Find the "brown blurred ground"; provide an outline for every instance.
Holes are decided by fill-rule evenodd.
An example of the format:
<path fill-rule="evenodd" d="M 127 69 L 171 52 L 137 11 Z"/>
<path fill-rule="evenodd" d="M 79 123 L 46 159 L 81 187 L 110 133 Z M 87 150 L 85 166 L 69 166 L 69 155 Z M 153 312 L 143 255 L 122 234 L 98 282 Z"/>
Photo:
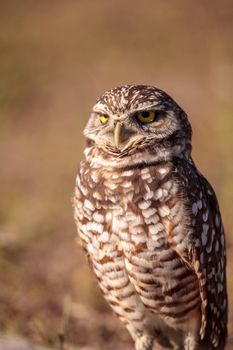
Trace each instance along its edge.
<path fill-rule="evenodd" d="M 233 194 L 233 45 L 233 1 L 181 0 L 171 2 L 162 0 L 128 1 L 41 0 L 7 1 L 0 0 L 0 158 L 1 162 L 0 185 L 0 331 L 9 336 L 20 335 L 45 346 L 63 348 L 63 333 L 67 349 L 87 345 L 100 349 L 127 348 L 132 343 L 128 335 L 117 319 L 113 316 L 101 297 L 83 256 L 74 241 L 76 232 L 72 216 L 71 200 L 75 175 L 82 154 L 83 142 L 81 132 L 91 107 L 97 96 L 110 87 L 127 83 L 142 83 L 156 85 L 171 94 L 190 116 L 194 131 L 194 159 L 201 170 L 208 178 L 216 190 L 224 219 L 228 244 L 228 282 L 230 302 L 230 343 L 233 343 L 233 319 L 232 308 L 233 276 L 232 272 L 233 254 L 232 214 Z"/>

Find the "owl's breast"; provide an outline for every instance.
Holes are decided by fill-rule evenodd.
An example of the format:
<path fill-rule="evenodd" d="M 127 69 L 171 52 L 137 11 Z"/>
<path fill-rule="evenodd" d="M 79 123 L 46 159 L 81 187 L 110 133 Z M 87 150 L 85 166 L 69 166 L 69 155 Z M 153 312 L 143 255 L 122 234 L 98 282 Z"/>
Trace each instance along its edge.
<path fill-rule="evenodd" d="M 92 261 L 97 276 L 106 282 L 106 267 L 113 269 L 108 273 L 118 274 L 117 270 L 124 271 L 124 281 L 127 285 L 129 279 L 131 288 L 135 289 L 145 306 L 165 319 L 168 324 L 173 325 L 185 321 L 199 302 L 199 290 L 196 277 L 185 265 L 180 256 L 186 252 L 187 246 L 186 238 L 187 234 L 186 229 L 187 214 L 179 190 L 179 186 L 172 176 L 169 165 L 138 169 L 129 169 L 121 172 L 105 171 L 100 172 L 94 169 L 88 173 L 83 172 L 78 179 L 79 194 L 80 198 L 76 207 L 79 217 L 79 234 Z"/>
<path fill-rule="evenodd" d="M 121 185 L 124 189 L 121 201 L 117 202 L 112 209 L 111 230 L 118 238 L 125 257 L 125 265 L 132 283 L 139 294 L 144 304 L 154 312 L 164 317 L 171 325 L 184 322 L 196 308 L 199 302 L 199 289 L 196 276 L 186 266 L 181 256 L 186 254 L 187 248 L 187 217 L 185 206 L 179 194 L 179 187 L 169 174 L 168 169 L 158 168 L 155 174 L 147 169 L 142 169 L 131 185 L 122 179 Z"/>
<path fill-rule="evenodd" d="M 118 234 L 125 252 L 139 251 L 143 248 L 155 254 L 161 253 L 162 249 L 171 247 L 183 252 L 186 248 L 187 225 L 188 217 L 180 191 L 179 186 L 172 176 L 171 168 L 168 166 L 155 166 L 150 168 L 146 168 L 123 171 L 120 176 L 116 174 L 104 181 L 104 195 L 108 206 L 105 208 L 111 212 L 111 228 L 114 233 Z"/>
<path fill-rule="evenodd" d="M 80 176 L 77 177 L 77 184 L 82 196 L 78 210 L 79 215 L 83 216 L 84 221 L 87 220 L 89 227 L 92 220 L 96 225 L 89 228 L 97 230 L 96 240 L 104 231 L 107 240 L 106 229 L 109 234 L 117 236 L 121 243 L 123 249 L 126 254 L 135 251 L 139 252 L 142 248 L 157 255 L 157 253 L 161 255 L 163 250 L 170 246 L 180 252 L 184 252 L 186 248 L 186 226 L 188 218 L 178 184 L 174 179 L 172 175 L 172 166 L 169 164 L 148 167 L 113 171 L 113 169 L 90 169 L 90 167 L 83 167 Z"/>

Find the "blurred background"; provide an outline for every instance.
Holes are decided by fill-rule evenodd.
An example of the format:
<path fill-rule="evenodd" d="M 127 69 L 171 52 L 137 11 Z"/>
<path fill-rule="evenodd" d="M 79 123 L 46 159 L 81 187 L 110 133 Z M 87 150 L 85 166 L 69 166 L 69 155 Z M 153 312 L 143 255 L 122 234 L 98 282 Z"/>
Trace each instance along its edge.
<path fill-rule="evenodd" d="M 230 339 L 228 349 L 233 349 L 233 315 L 232 311 L 233 275 L 232 271 L 233 255 L 233 217 L 232 213 L 233 195 L 233 61 L 233 2 L 229 0 L 195 0 L 164 1 L 160 0 L 129 1 L 39 0 L 8 1 L 0 0 L 0 223 L 0 327 L 1 337 L 16 338 L 21 337 L 44 347 L 64 349 L 127 349 L 133 346 L 128 334 L 104 302 L 80 249 L 75 242 L 76 230 L 73 220 L 71 201 L 75 177 L 82 154 L 84 143 L 82 130 L 92 106 L 98 96 L 111 87 L 130 83 L 151 84 L 163 89 L 175 99 L 189 115 L 193 128 L 193 147 L 194 159 L 202 172 L 215 188 L 219 200 L 226 231 L 228 252 L 228 283 L 230 303 L 229 326 Z"/>

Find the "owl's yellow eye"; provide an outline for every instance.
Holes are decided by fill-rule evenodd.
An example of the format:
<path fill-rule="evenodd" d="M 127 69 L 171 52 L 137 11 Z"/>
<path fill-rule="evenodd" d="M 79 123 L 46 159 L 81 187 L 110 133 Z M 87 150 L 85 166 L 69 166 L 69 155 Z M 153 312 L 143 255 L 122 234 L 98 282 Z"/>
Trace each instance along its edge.
<path fill-rule="evenodd" d="M 106 124 L 108 121 L 108 117 L 105 115 L 99 115 L 99 119 L 102 124 Z"/>
<path fill-rule="evenodd" d="M 154 121 L 156 117 L 156 115 L 155 111 L 144 111 L 136 113 L 136 116 L 139 121 L 143 123 L 149 123 Z"/>

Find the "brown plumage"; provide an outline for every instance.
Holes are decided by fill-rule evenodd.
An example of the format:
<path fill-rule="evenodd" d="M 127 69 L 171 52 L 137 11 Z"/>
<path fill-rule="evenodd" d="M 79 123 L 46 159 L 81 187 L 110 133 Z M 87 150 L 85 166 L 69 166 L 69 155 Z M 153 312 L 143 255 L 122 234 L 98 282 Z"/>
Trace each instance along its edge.
<path fill-rule="evenodd" d="M 79 173 L 77 177 L 74 201 L 75 217 L 81 242 L 97 278 L 102 292 L 116 314 L 123 321 L 135 342 L 135 350 L 168 349 L 224 349 L 227 333 L 227 309 L 225 240 L 223 227 L 216 197 L 213 190 L 207 181 L 198 171 L 191 157 L 191 127 L 185 113 L 167 94 L 153 87 L 131 85 L 113 89 L 105 93 L 95 104 L 84 132 L 87 140 L 85 159 L 81 162 Z"/>

